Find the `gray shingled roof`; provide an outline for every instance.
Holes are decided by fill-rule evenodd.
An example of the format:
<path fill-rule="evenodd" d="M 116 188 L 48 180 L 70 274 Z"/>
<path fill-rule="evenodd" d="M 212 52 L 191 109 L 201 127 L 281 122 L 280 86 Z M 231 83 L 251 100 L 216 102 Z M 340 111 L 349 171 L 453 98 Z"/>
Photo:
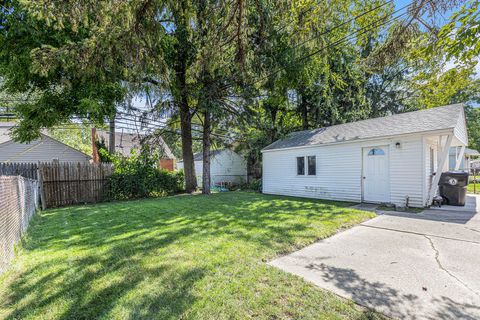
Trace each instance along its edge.
<path fill-rule="evenodd" d="M 198 152 L 193 155 L 194 159 L 194 161 L 203 161 L 203 152 Z M 210 157 L 212 158 L 220 153 L 227 149 L 220 149 L 218 150 L 211 150 L 210 153 Z M 183 162 L 183 159 L 181 159 L 177 162 Z"/>
<path fill-rule="evenodd" d="M 199 152 L 194 154 L 194 161 L 203 161 L 203 152 Z M 210 157 L 212 158 L 224 150 L 226 149 L 221 149 L 219 150 L 214 150 L 210 151 Z"/>
<path fill-rule="evenodd" d="M 466 148 L 465 149 L 465 155 L 474 156 L 476 156 L 480 155 L 480 152 L 474 149 Z"/>
<path fill-rule="evenodd" d="M 267 146 L 262 150 L 270 150 L 304 146 L 318 145 L 351 141 L 388 136 L 454 128 L 458 122 L 458 120 L 463 111 L 463 104 L 456 104 L 446 106 L 399 114 L 383 117 L 370 119 L 327 127 L 318 129 L 295 132 L 288 135 L 283 139 L 275 142 Z"/>
<path fill-rule="evenodd" d="M 136 148 L 136 150 L 140 149 L 141 141 L 145 136 L 144 134 L 130 133 L 125 132 L 121 131 L 115 131 L 115 151 L 118 152 L 127 157 L 131 155 L 131 150 Z M 169 159 L 176 159 L 172 152 L 170 148 L 163 139 L 162 137 L 158 136 L 147 142 L 152 146 L 157 147 L 161 147 L 162 153 L 162 157 Z M 98 130 L 97 134 L 99 138 L 104 140 L 108 147 L 109 136 L 109 132 L 100 130 Z"/>

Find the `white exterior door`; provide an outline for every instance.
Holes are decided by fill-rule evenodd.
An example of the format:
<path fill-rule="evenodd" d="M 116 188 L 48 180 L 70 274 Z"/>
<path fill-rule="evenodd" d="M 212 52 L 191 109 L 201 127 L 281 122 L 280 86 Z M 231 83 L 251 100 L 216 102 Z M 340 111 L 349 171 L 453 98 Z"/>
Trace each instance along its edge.
<path fill-rule="evenodd" d="M 376 147 L 363 148 L 363 201 L 368 202 L 386 203 L 390 201 L 389 172 L 389 167 L 388 146 L 376 146 Z"/>

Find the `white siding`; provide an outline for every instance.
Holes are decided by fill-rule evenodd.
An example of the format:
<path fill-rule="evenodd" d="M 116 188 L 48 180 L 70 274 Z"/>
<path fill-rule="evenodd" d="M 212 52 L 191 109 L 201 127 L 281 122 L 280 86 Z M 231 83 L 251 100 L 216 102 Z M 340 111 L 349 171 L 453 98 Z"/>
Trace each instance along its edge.
<path fill-rule="evenodd" d="M 263 193 L 315 198 L 357 201 L 361 201 L 361 153 L 362 149 L 356 144 L 342 144 L 344 145 L 318 147 L 314 148 L 291 149 L 268 152 L 263 153 L 263 182 L 262 186 Z M 301 156 L 316 156 L 316 176 L 297 176 L 296 158 Z"/>
<path fill-rule="evenodd" d="M 468 145 L 468 136 L 467 132 L 465 115 L 463 111 L 462 111 L 457 123 L 456 127 L 454 129 L 454 134 L 460 142 L 465 145 Z"/>
<path fill-rule="evenodd" d="M 176 168 L 177 172 L 178 170 L 182 170 L 184 169 L 183 162 L 184 161 L 178 161 L 176 164 Z"/>
<path fill-rule="evenodd" d="M 217 154 L 211 158 L 211 176 L 212 184 L 223 182 L 229 182 L 242 183 L 246 181 L 247 175 L 247 166 L 245 158 L 230 150 L 226 149 Z M 203 165 L 202 161 L 195 161 L 195 171 L 198 185 L 201 187 L 202 183 Z M 183 169 L 183 162 L 179 162 L 176 167 L 179 169 Z"/>
<path fill-rule="evenodd" d="M 203 161 L 195 161 L 194 164 L 196 177 L 197 179 L 197 183 L 200 188 L 203 184 L 202 181 L 203 171 Z"/>
<path fill-rule="evenodd" d="M 49 137 L 42 135 L 42 137 L 29 143 L 19 143 L 12 141 L 6 142 L 0 145 L 0 162 L 26 162 L 35 163 L 39 161 L 45 162 L 49 162 L 56 158 L 61 162 L 85 162 L 90 160 L 89 156 Z"/>
<path fill-rule="evenodd" d="M 389 145 L 390 187 L 390 194 L 391 202 L 404 207 L 406 198 L 408 195 L 410 206 L 423 206 L 423 176 L 422 139 L 420 135 L 410 137 L 400 137 L 396 139 L 380 139 L 373 141 L 368 141 L 292 149 L 285 149 L 263 152 L 263 193 L 326 199 L 353 201 L 362 201 L 362 148 Z M 317 176 L 296 176 L 296 156 L 316 155 L 317 165 Z M 400 142 L 401 148 L 395 148 L 395 142 Z"/>
<path fill-rule="evenodd" d="M 211 175 L 224 175 L 241 176 L 246 177 L 247 173 L 247 168 L 245 158 L 234 152 L 230 150 L 225 150 L 214 156 L 211 162 Z"/>
<path fill-rule="evenodd" d="M 424 207 L 423 194 L 424 170 L 422 137 L 418 136 L 414 139 L 401 141 L 401 148 L 397 149 L 394 144 L 391 145 L 390 168 L 391 198 L 391 202 L 400 206 L 405 206 L 407 195 L 409 198 L 409 206 L 420 207 Z"/>

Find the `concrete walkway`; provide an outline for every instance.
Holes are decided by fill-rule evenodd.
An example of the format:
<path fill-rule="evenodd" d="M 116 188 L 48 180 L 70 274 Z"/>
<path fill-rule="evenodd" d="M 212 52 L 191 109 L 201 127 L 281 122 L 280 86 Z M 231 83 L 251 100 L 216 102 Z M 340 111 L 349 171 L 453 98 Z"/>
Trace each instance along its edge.
<path fill-rule="evenodd" d="M 376 218 L 298 251 L 270 262 L 271 265 L 300 276 L 324 289 L 330 290 L 343 297 L 352 299 L 363 306 L 370 307 L 393 318 L 412 319 L 480 319 L 480 214 L 476 214 L 480 208 L 480 196 L 469 196 L 466 208 L 460 208 L 445 206 L 440 209 L 429 209 L 419 214 L 391 212 L 384 212 Z"/>

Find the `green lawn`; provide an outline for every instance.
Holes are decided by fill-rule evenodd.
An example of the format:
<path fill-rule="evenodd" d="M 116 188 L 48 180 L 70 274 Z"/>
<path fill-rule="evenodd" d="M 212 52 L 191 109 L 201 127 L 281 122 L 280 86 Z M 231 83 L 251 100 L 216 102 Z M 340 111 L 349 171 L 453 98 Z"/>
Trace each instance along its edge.
<path fill-rule="evenodd" d="M 328 237 L 340 229 L 351 226 L 371 217 L 372 213 L 350 209 L 349 204 L 263 195 L 253 193 L 231 192 L 206 196 L 180 196 L 165 198 L 72 207 L 42 212 L 33 220 L 18 257 L 9 271 L 0 277 L 0 319 L 7 319 L 243 319 L 355 319 L 378 318 L 379 316 L 333 294 L 319 289 L 297 277 L 288 274 L 267 265 L 267 261 L 279 255 L 307 245 L 320 238 Z"/>
<path fill-rule="evenodd" d="M 480 183 L 477 183 L 476 186 L 476 190 L 474 190 L 474 185 L 473 183 L 469 183 L 467 187 L 468 192 L 471 193 L 475 193 L 480 194 Z M 474 192 L 475 191 L 477 192 Z"/>

